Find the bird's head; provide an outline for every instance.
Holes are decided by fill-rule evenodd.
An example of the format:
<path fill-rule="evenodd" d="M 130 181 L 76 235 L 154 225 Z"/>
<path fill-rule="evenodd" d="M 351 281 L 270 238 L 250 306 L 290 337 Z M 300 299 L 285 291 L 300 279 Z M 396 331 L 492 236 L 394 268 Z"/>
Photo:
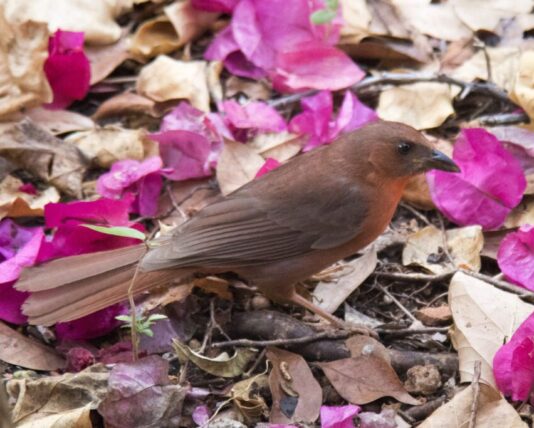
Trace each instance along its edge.
<path fill-rule="evenodd" d="M 397 178 L 414 176 L 420 173 L 435 169 L 451 172 L 460 172 L 459 167 L 448 156 L 432 147 L 430 143 L 421 133 L 410 126 L 395 122 L 379 121 L 361 129 L 361 139 L 355 144 L 363 144 L 368 155 L 369 161 L 375 169 L 388 176 Z"/>

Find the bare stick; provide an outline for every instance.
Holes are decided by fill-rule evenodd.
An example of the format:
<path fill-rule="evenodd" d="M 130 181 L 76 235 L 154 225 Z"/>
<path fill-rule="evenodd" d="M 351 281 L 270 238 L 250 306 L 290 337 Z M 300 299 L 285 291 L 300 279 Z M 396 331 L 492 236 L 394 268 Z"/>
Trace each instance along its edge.
<path fill-rule="evenodd" d="M 445 281 L 451 278 L 455 272 L 449 272 L 437 275 L 419 274 L 411 274 L 391 272 L 375 272 L 371 275 L 382 278 L 393 280 L 408 282 L 432 282 L 432 283 Z"/>
<path fill-rule="evenodd" d="M 269 340 L 257 340 L 241 339 L 224 342 L 217 342 L 210 345 L 215 348 L 230 347 L 230 346 L 243 347 L 255 347 L 278 346 L 301 344 L 309 343 L 325 339 L 347 339 L 352 333 L 344 331 L 345 332 L 321 332 L 313 335 L 294 338 L 289 338 Z"/>
<path fill-rule="evenodd" d="M 478 359 L 474 364 L 474 377 L 471 384 L 473 391 L 473 400 L 471 405 L 470 414 L 470 419 L 469 423 L 468 428 L 476 428 L 476 423 L 477 413 L 479 401 L 480 391 L 480 386 L 479 382 L 481 373 L 481 363 Z"/>

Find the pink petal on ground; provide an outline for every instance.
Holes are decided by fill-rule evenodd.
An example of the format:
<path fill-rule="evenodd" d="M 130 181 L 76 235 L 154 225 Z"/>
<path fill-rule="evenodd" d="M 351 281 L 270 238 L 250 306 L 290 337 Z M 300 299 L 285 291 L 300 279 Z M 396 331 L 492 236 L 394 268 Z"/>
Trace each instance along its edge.
<path fill-rule="evenodd" d="M 65 356 L 67 361 L 66 368 L 66 372 L 78 372 L 96 363 L 95 357 L 92 352 L 85 348 L 81 347 L 73 347 L 67 352 Z"/>
<path fill-rule="evenodd" d="M 480 224 L 484 229 L 489 230 L 497 228 L 502 225 L 507 215 L 521 200 L 526 187 L 526 180 L 519 161 L 512 156 L 495 136 L 481 128 L 463 129 L 454 146 L 453 158 L 462 171 L 458 173 L 449 173 L 441 171 L 432 171 L 427 174 L 428 181 L 433 201 L 440 210 L 450 219 L 459 225 Z"/>
<path fill-rule="evenodd" d="M 147 216 L 151 217 L 157 214 L 159 198 L 163 184 L 163 179 L 161 173 L 157 172 L 148 175 L 142 178 L 137 184 L 138 194 L 133 206 L 133 212 L 137 212 L 142 216 Z"/>
<path fill-rule="evenodd" d="M 518 231 L 507 234 L 500 244 L 497 256 L 497 261 L 500 268 L 506 278 L 519 285 L 534 291 L 534 226 L 526 225 L 521 227 Z"/>
<path fill-rule="evenodd" d="M 193 410 L 192 417 L 193 421 L 199 426 L 205 426 L 209 420 L 210 416 L 209 408 L 205 405 L 199 405 Z"/>
<path fill-rule="evenodd" d="M 25 183 L 21 185 L 18 190 L 21 192 L 23 192 L 30 195 L 37 195 L 38 192 L 34 185 L 31 183 Z"/>
<path fill-rule="evenodd" d="M 60 323 L 55 326 L 57 337 L 62 340 L 87 340 L 102 336 L 109 333 L 119 326 L 122 323 L 114 318 L 117 316 L 122 315 L 128 312 L 128 306 L 123 303 L 119 303 L 79 319 L 65 323 Z"/>
<path fill-rule="evenodd" d="M 44 65 L 44 70 L 53 92 L 54 97 L 53 102 L 46 106 L 53 109 L 58 109 L 67 107 L 75 100 L 80 100 L 84 98 L 89 90 L 90 78 L 90 64 L 88 59 L 83 50 L 84 40 L 84 33 L 58 30 L 49 40 L 49 56 Z"/>
<path fill-rule="evenodd" d="M 361 80 L 365 74 L 345 53 L 334 47 L 326 45 L 320 42 L 310 42 L 297 46 L 294 50 L 279 53 L 276 62 L 277 66 L 272 75 L 273 87 L 280 92 L 296 92 L 309 89 L 328 90 L 338 90 L 346 88 Z"/>
<path fill-rule="evenodd" d="M 321 428 L 355 428 L 353 421 L 354 417 L 361 411 L 360 406 L 350 405 L 344 406 L 321 406 L 320 414 Z"/>
<path fill-rule="evenodd" d="M 128 215 L 128 210 L 133 198 L 130 194 L 120 200 L 102 198 L 92 201 L 81 201 L 66 203 L 50 203 L 45 206 L 44 214 L 46 227 L 53 228 L 66 224 L 76 224 L 85 223 L 101 225 L 124 226 L 128 226 L 129 222 Z"/>
<path fill-rule="evenodd" d="M 493 360 L 493 370 L 496 382 L 499 389 L 504 395 L 511 396 L 514 401 L 525 400 L 529 398 L 530 392 L 534 384 L 534 312 L 524 321 L 514 333 L 510 341 L 501 347 L 497 352 Z"/>
<path fill-rule="evenodd" d="M 191 3 L 194 8 L 198 9 L 212 12 L 216 12 L 231 13 L 235 6 L 239 0 L 192 0 Z"/>
<path fill-rule="evenodd" d="M 346 90 L 343 102 L 338 112 L 337 118 L 334 127 L 334 133 L 336 137 L 339 132 L 349 132 L 359 128 L 368 123 L 378 120 L 378 116 L 375 111 L 364 104 L 349 90 Z"/>
<path fill-rule="evenodd" d="M 29 293 L 17 291 L 13 286 L 16 281 L 9 282 L 0 284 L 0 295 L 2 296 L 0 300 L 0 319 L 18 325 L 25 324 L 27 321 L 27 317 L 22 314 L 21 306 L 29 295 Z"/>
<path fill-rule="evenodd" d="M 265 162 L 261 168 L 258 171 L 255 176 L 255 178 L 258 178 L 271 171 L 277 168 L 281 165 L 281 163 L 275 159 L 271 158 L 267 158 Z"/>

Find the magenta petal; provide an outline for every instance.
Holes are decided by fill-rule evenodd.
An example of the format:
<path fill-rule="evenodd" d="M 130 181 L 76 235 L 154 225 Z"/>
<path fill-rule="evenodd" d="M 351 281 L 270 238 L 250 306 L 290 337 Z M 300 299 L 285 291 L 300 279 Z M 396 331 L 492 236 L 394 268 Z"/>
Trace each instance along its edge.
<path fill-rule="evenodd" d="M 344 99 L 338 113 L 334 128 L 334 133 L 336 137 L 339 132 L 349 132 L 359 128 L 368 123 L 378 120 L 378 116 L 375 111 L 359 101 L 359 100 L 349 89 L 345 93 Z"/>
<path fill-rule="evenodd" d="M 134 197 L 128 196 L 120 200 L 103 198 L 92 201 L 84 201 L 65 203 L 50 203 L 45 206 L 44 215 L 47 228 L 54 228 L 66 224 L 77 224 L 84 223 L 104 225 L 125 226 L 129 225 L 128 210 L 133 198 Z"/>
<path fill-rule="evenodd" d="M 29 295 L 29 293 L 17 291 L 13 286 L 15 281 L 0 284 L 0 319 L 18 325 L 25 324 L 27 321 L 27 317 L 22 313 L 21 306 Z"/>
<path fill-rule="evenodd" d="M 365 74 L 345 53 L 334 47 L 317 42 L 310 42 L 297 47 L 292 51 L 279 53 L 276 62 L 277 66 L 272 77 L 274 88 L 281 92 L 295 92 L 309 89 L 328 90 L 337 90 L 346 88 L 361 80 Z"/>
<path fill-rule="evenodd" d="M 495 355 L 493 362 L 493 370 L 497 386 L 502 393 L 507 396 L 511 396 L 513 400 L 528 400 L 534 381 L 534 312 L 522 323 L 513 335 L 509 342 L 502 346 Z"/>
<path fill-rule="evenodd" d="M 43 230 L 40 228 L 34 228 L 30 237 L 26 236 L 28 228 L 21 228 L 25 230 L 22 232 L 25 236 L 26 242 L 20 242 L 20 247 L 18 247 L 18 251 L 9 258 L 5 259 L 0 265 L 0 284 L 11 282 L 17 280 L 24 267 L 32 266 L 35 262 L 44 238 Z"/>
<path fill-rule="evenodd" d="M 191 0 L 191 3 L 194 8 L 211 12 L 216 12 L 231 13 L 235 6 L 239 0 Z"/>
<path fill-rule="evenodd" d="M 90 66 L 89 61 L 83 50 L 84 40 L 84 33 L 58 30 L 49 40 L 49 56 L 44 65 L 44 70 L 53 92 L 54 97 L 53 102 L 47 107 L 58 109 L 67 107 L 75 100 L 80 100 L 84 98 L 89 90 L 90 78 Z"/>
<path fill-rule="evenodd" d="M 534 226 L 526 225 L 521 227 L 518 231 L 507 234 L 500 244 L 497 256 L 497 261 L 501 270 L 507 278 L 513 282 L 534 291 Z"/>
<path fill-rule="evenodd" d="M 141 216 L 154 216 L 157 212 L 159 198 L 163 184 L 162 174 L 158 172 L 159 173 L 153 173 L 146 176 L 138 183 L 138 195 L 136 202 L 137 207 L 136 210 Z"/>
<path fill-rule="evenodd" d="M 355 428 L 353 421 L 353 419 L 361 410 L 359 406 L 351 405 L 347 405 L 345 406 L 321 406 L 320 414 L 321 424 L 321 428 Z"/>
<path fill-rule="evenodd" d="M 433 201 L 440 210 L 450 219 L 459 225 L 479 224 L 486 230 L 495 229 L 502 225 L 507 215 L 521 200 L 526 187 L 526 180 L 520 164 L 502 145 L 493 135 L 481 128 L 463 129 L 454 147 L 453 158 L 461 169 L 462 173 L 448 173 L 441 171 L 432 171 L 427 174 L 428 181 Z"/>
<path fill-rule="evenodd" d="M 192 417 L 193 421 L 199 426 L 206 426 L 210 418 L 210 413 L 208 407 L 205 405 L 199 405 L 193 410 Z"/>
<path fill-rule="evenodd" d="M 226 119 L 231 126 L 240 129 L 251 129 L 265 131 L 285 131 L 287 127 L 284 119 L 275 109 L 264 102 L 250 102 L 242 106 L 237 102 L 233 100 L 228 100 L 221 103 L 222 110 L 224 111 Z"/>
<path fill-rule="evenodd" d="M 102 336 L 109 333 L 122 323 L 114 318 L 117 316 L 122 315 L 128 312 L 127 304 L 119 303 L 76 320 L 64 323 L 57 324 L 55 328 L 57 337 L 62 340 L 87 340 Z"/>
<path fill-rule="evenodd" d="M 255 178 L 258 178 L 271 171 L 277 168 L 281 165 L 281 163 L 275 159 L 271 158 L 267 158 L 265 162 L 255 175 Z"/>

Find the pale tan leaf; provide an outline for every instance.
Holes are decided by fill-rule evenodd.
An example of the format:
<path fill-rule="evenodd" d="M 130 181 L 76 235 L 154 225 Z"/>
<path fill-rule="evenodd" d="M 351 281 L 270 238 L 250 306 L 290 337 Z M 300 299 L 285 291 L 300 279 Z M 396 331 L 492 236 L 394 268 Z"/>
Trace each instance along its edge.
<path fill-rule="evenodd" d="M 225 351 L 214 358 L 209 358 L 192 350 L 186 345 L 174 339 L 173 346 L 175 351 L 181 361 L 185 361 L 189 360 L 201 369 L 208 373 L 218 376 L 225 377 L 235 377 L 241 375 L 248 364 L 252 360 L 256 354 L 256 350 L 243 348 L 238 348 L 236 352 L 233 356 L 229 356 Z"/>
<path fill-rule="evenodd" d="M 519 415 L 513 407 L 496 390 L 489 386 L 480 384 L 480 393 L 476 412 L 476 428 L 527 428 L 527 424 L 522 421 Z M 472 412 L 473 399 L 474 395 L 473 387 L 471 385 L 459 392 L 447 403 L 443 405 L 431 414 L 423 423 L 419 425 L 419 428 L 468 428 Z"/>
<path fill-rule="evenodd" d="M 30 118 L 33 122 L 49 131 L 51 133 L 55 135 L 59 135 L 72 132 L 93 129 L 97 125 L 88 117 L 78 113 L 66 110 L 51 110 L 40 107 L 26 111 L 24 115 Z"/>
<path fill-rule="evenodd" d="M 0 118 L 19 111 L 23 108 L 35 106 L 45 102 L 52 102 L 52 92 L 45 75 L 43 67 L 48 54 L 48 41 L 49 33 L 46 25 L 34 22 L 10 23 L 4 18 L 4 10 L 0 2 Z"/>
<path fill-rule="evenodd" d="M 449 289 L 449 303 L 453 316 L 455 328 L 451 335 L 453 343 L 459 354 L 461 381 L 470 382 L 473 377 L 475 360 L 481 361 L 481 382 L 495 387 L 492 365 L 494 355 L 508 337 L 510 338 L 519 325 L 534 311 L 534 306 L 524 302 L 515 295 L 498 289 L 490 284 L 458 271 L 453 277 Z"/>
<path fill-rule="evenodd" d="M 322 388 L 314 377 L 310 368 L 302 356 L 283 350 L 275 348 L 268 348 L 266 356 L 273 366 L 269 378 L 269 384 L 273 399 L 273 403 L 270 416 L 270 422 L 275 424 L 304 423 L 312 423 L 318 418 L 322 401 Z"/>
<path fill-rule="evenodd" d="M 350 37 L 353 41 L 365 37 L 370 34 L 369 26 L 371 22 L 372 17 L 366 2 L 365 0 L 341 0 L 341 7 L 343 19 L 343 25 L 341 29 L 341 36 Z"/>
<path fill-rule="evenodd" d="M 506 218 L 505 222 L 503 227 L 507 229 L 511 229 L 526 225 L 534 224 L 534 197 L 528 195 L 519 205 L 512 210 Z"/>
<path fill-rule="evenodd" d="M 171 100 L 186 99 L 195 107 L 203 111 L 209 112 L 209 92 L 207 82 L 207 63 L 204 61 L 185 61 L 175 60 L 167 56 L 162 55 L 158 57 L 152 62 L 144 67 L 141 71 L 138 78 L 136 87 L 138 93 L 158 102 Z"/>
<path fill-rule="evenodd" d="M 216 175 L 221 191 L 224 195 L 228 194 L 252 180 L 258 171 L 262 166 L 264 162 L 263 157 L 258 154 L 249 146 L 238 142 L 230 141 L 225 141 L 224 146 L 219 158 L 216 169 Z"/>
<path fill-rule="evenodd" d="M 49 187 L 41 191 L 34 195 L 23 192 L 19 190 L 24 183 L 13 176 L 7 175 L 0 183 L 0 219 L 7 217 L 27 217 L 42 216 L 44 213 L 44 206 L 49 203 L 54 203 L 59 201 L 60 195 L 54 187 Z"/>
<path fill-rule="evenodd" d="M 334 313 L 337 309 L 365 280 L 374 270 L 378 261 L 376 252 L 372 247 L 360 257 L 343 265 L 343 269 L 340 276 L 331 281 L 321 281 L 314 290 L 313 295 L 319 307 L 330 313 Z"/>
<path fill-rule="evenodd" d="M 379 99 L 379 103 L 376 111 L 381 119 L 400 122 L 410 125 L 417 129 L 427 129 L 434 128 L 441 125 L 454 111 L 452 101 L 458 92 L 458 88 L 453 88 L 446 84 L 429 82 L 419 82 L 412 84 L 404 85 L 383 90 L 380 95 Z"/>
<path fill-rule="evenodd" d="M 162 15 L 143 22 L 137 29 L 131 40 L 130 51 L 132 55 L 140 60 L 148 59 L 161 54 L 166 54 L 178 49 L 181 45 L 178 35 L 173 25 L 167 16 Z"/>
<path fill-rule="evenodd" d="M 420 266 L 435 274 L 442 274 L 447 272 L 451 272 L 459 268 L 468 269 L 474 271 L 479 271 L 481 266 L 480 254 L 482 250 L 484 242 L 484 237 L 480 226 L 476 225 L 446 230 L 445 234 L 439 229 L 434 226 L 428 226 L 410 235 L 407 240 L 402 256 L 403 265 L 415 265 Z M 445 244 L 452 258 L 453 263 L 449 260 L 447 256 L 443 251 Z"/>
<path fill-rule="evenodd" d="M 534 118 L 534 51 L 530 50 L 522 53 L 520 57 L 516 78 L 511 95 L 512 99 L 514 100 L 523 108 L 530 118 Z"/>
<path fill-rule="evenodd" d="M 156 103 L 152 100 L 137 94 L 129 92 L 125 92 L 112 97 L 101 104 L 93 115 L 94 120 L 99 120 L 110 117 L 119 117 L 132 114 L 145 115 L 157 118 L 162 116 L 164 113 L 156 108 Z"/>
<path fill-rule="evenodd" d="M 286 132 L 271 133 L 265 132 L 263 133 L 258 133 L 247 145 L 254 149 L 257 153 L 261 154 L 263 158 L 273 158 L 280 162 L 284 162 L 296 155 L 302 148 L 305 140 L 300 136 Z"/>
<path fill-rule="evenodd" d="M 123 62 L 130 57 L 128 50 L 129 42 L 124 33 L 119 40 L 112 44 L 101 46 L 85 46 L 85 52 L 89 60 L 91 69 L 91 77 L 90 84 L 93 85 L 101 81 L 107 77 Z"/>
<path fill-rule="evenodd" d="M 243 380 L 235 384 L 231 389 L 229 394 L 233 402 L 248 422 L 256 421 L 260 419 L 260 417 L 267 415 L 269 409 L 263 398 L 259 392 L 262 388 L 268 387 L 268 378 L 266 374 L 262 373 Z"/>
<path fill-rule="evenodd" d="M 88 405 L 70 410 L 66 410 L 58 413 L 42 417 L 42 418 L 17 425 L 17 428 L 92 428 L 93 426 L 91 421 L 90 412 L 92 407 L 89 403 Z"/>
<path fill-rule="evenodd" d="M 17 365 L 28 369 L 53 371 L 64 367 L 65 361 L 50 348 L 34 340 L 29 339 L 0 321 L 0 360 L 13 365 Z"/>
<path fill-rule="evenodd" d="M 26 22 L 30 21 L 48 24 L 48 29 L 52 33 L 59 29 L 67 31 L 83 31 L 86 43 L 107 44 L 117 41 L 121 35 L 121 28 L 113 19 L 123 11 L 121 6 L 125 3 L 121 0 L 34 0 L 30 1 L 10 0 L 3 0 L 5 5 L 6 17 L 9 22 Z"/>

